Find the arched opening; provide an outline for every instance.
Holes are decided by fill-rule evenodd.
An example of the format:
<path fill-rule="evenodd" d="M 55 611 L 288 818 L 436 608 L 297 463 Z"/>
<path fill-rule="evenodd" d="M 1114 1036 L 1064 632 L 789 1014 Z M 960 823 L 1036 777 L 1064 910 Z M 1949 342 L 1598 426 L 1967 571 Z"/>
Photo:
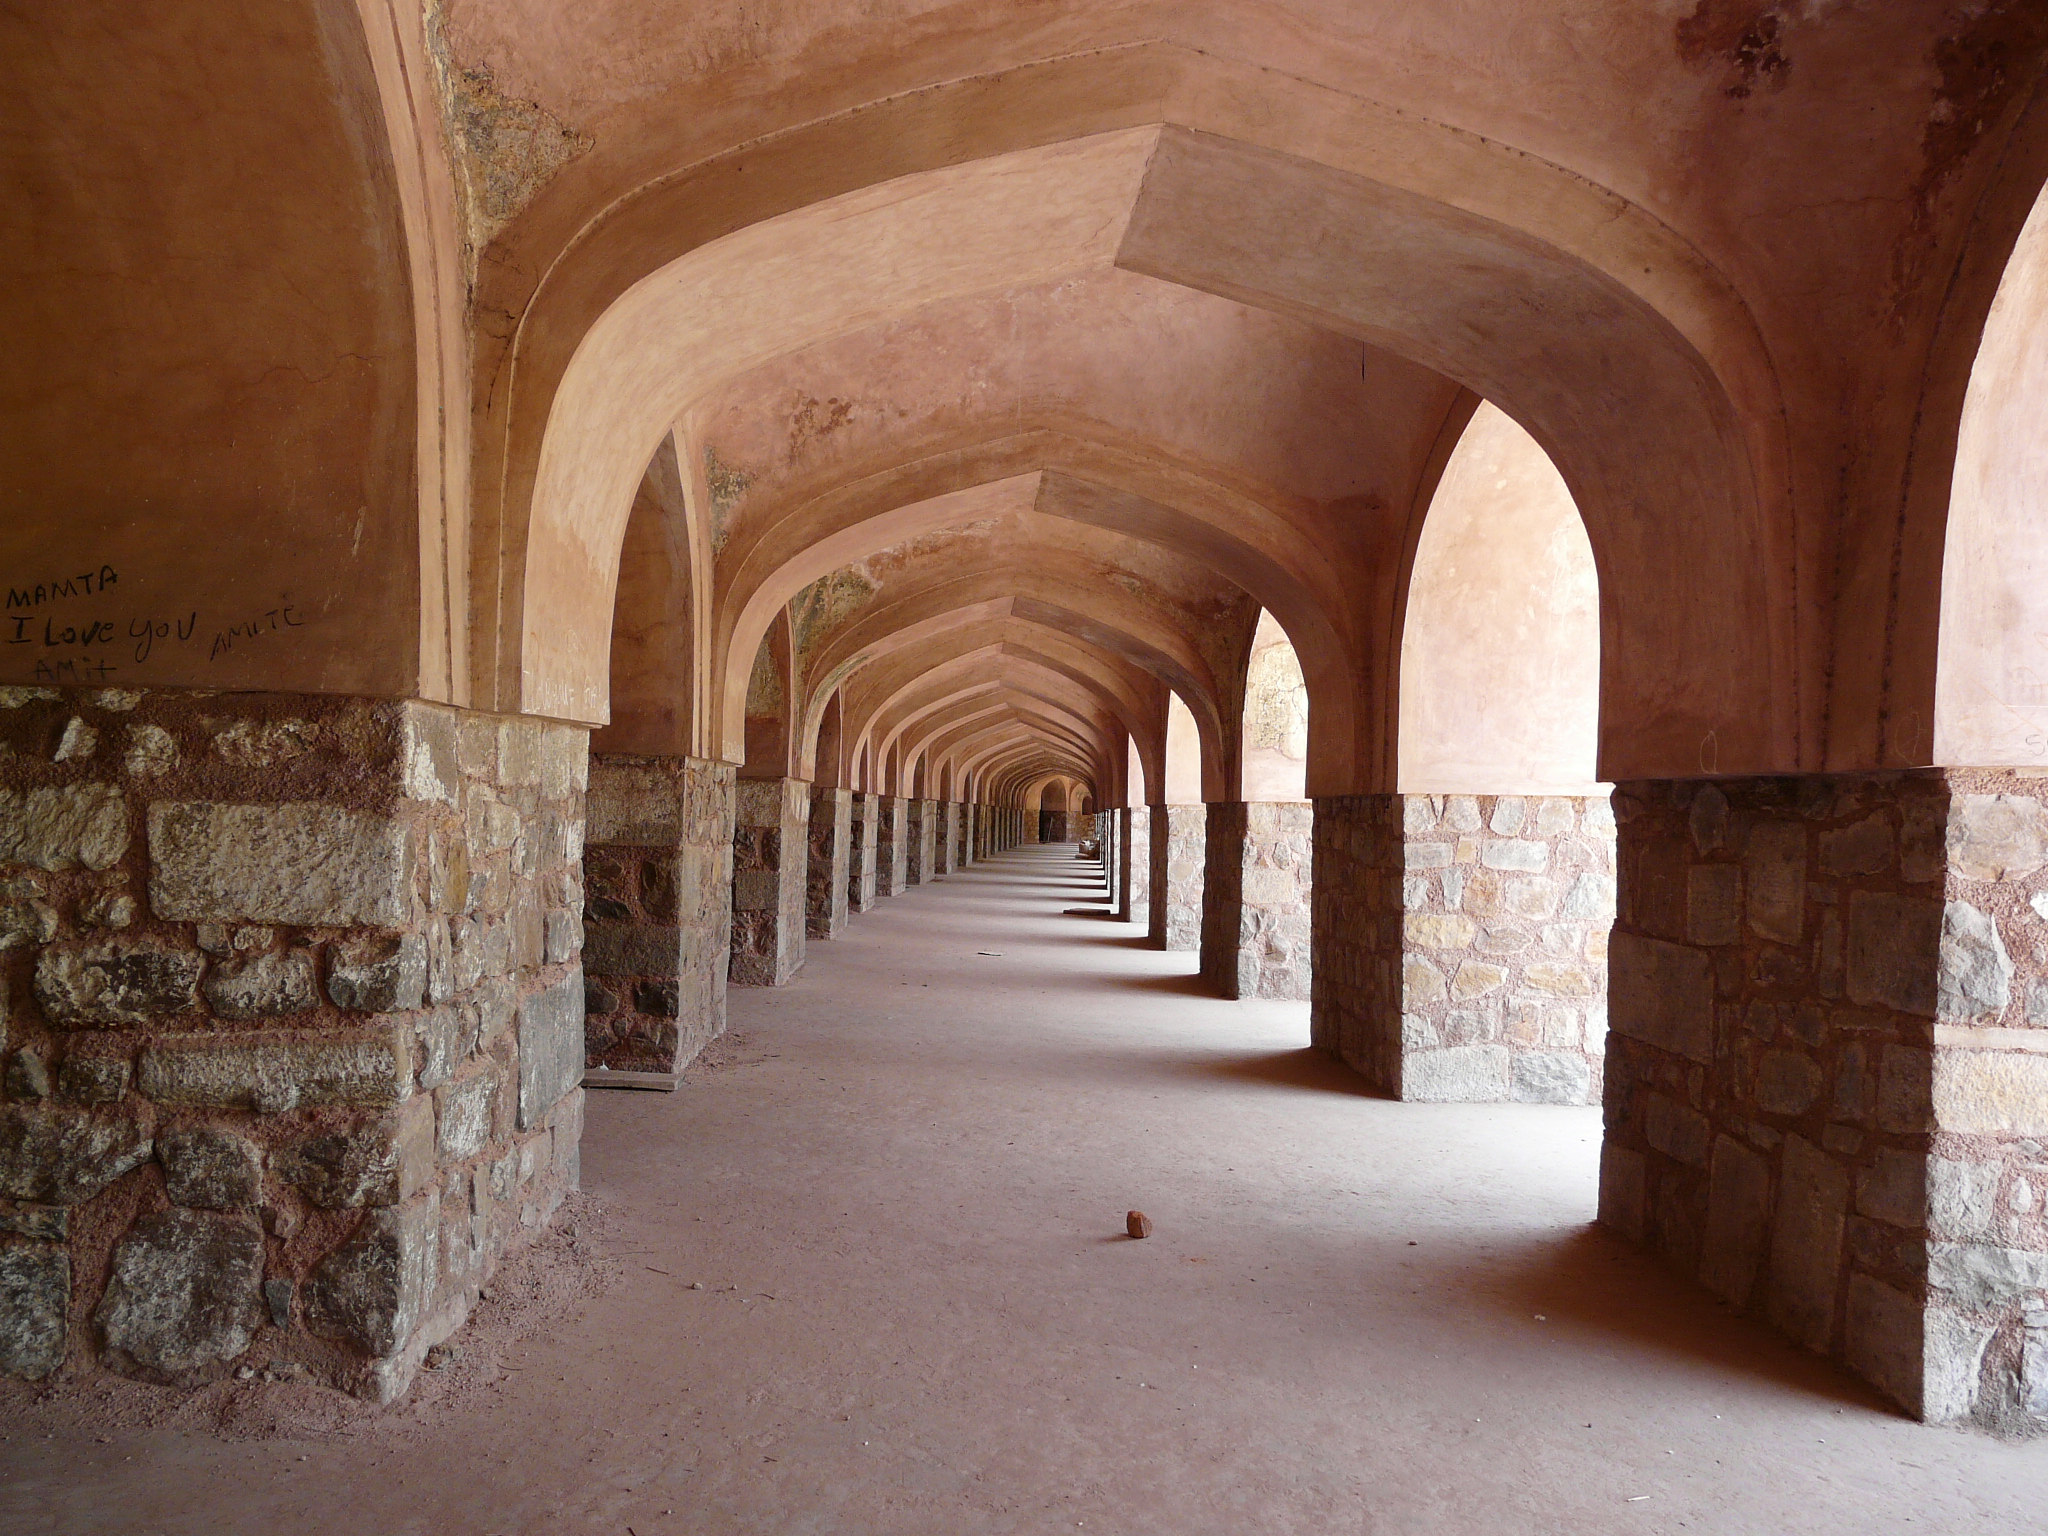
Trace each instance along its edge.
<path fill-rule="evenodd" d="M 1570 491 L 1541 447 L 1501 410 L 1482 402 L 1445 467 L 1415 547 L 1402 634 L 1398 806 L 1404 857 L 1399 875 L 1403 941 L 1397 996 L 1385 999 L 1371 1048 L 1356 1047 L 1358 1064 L 1403 1099 L 1599 1103 L 1606 1025 L 1608 931 L 1615 911 L 1614 822 L 1603 787 L 1593 779 L 1599 705 L 1599 594 L 1592 549 Z"/>

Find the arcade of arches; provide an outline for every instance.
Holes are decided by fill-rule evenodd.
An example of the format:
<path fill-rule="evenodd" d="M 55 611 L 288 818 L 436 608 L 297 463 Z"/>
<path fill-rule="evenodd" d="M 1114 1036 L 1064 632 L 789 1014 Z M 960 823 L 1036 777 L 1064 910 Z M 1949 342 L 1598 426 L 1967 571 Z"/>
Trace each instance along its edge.
<path fill-rule="evenodd" d="M 1783 0 L 1081 3 L 211 0 L 158 13 L 84 0 L 0 20 L 12 62 L 0 653 L 0 1371 L 33 1383 L 116 1374 L 190 1390 L 272 1361 L 357 1397 L 393 1402 L 577 1184 L 586 1120 L 656 1101 L 596 1087 L 672 1088 L 753 989 L 805 988 L 891 899 L 1078 842 L 1138 943 L 1190 958 L 1205 997 L 1297 1006 L 1308 1045 L 1402 1105 L 1600 1106 L 1598 1225 L 1918 1419 L 2021 1435 L 2048 1424 L 2048 12 L 2025 0 L 1875 6 Z"/>

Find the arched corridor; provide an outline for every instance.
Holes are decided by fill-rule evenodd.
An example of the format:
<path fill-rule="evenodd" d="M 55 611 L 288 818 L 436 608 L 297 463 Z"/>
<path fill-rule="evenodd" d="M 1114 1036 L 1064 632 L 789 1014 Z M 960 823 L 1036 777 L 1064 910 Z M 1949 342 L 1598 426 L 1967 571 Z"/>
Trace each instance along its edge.
<path fill-rule="evenodd" d="M 1424 1381 L 1403 1362 L 1528 1349 L 1524 1416 L 1588 1383 L 1669 1427 L 1726 1384 L 1739 1448 L 1887 1403 L 1959 1479 L 1871 1496 L 1862 1525 L 1933 1524 L 2048 1449 L 2048 794 L 2048 8 L 2038 0 L 1462 0 L 187 0 L 171 8 L 72 0 L 0 9 L 16 122 L 1 140 L 0 377 L 0 1419 L 71 1427 L 0 1444 L 44 1488 L 104 1429 L 161 1424 L 126 1489 L 273 1413 L 431 1444 L 485 1401 L 448 1372 L 527 1326 L 574 1335 L 576 1307 L 713 1374 L 738 1401 L 799 1403 L 834 1323 L 721 1337 L 606 1276 L 669 1277 L 686 1208 L 723 1232 L 730 1269 L 855 1257 L 932 1331 L 911 1360 L 1024 1370 L 968 1232 L 997 1211 L 1035 1301 L 1060 1287 L 1066 1234 L 1143 1205 L 1161 1225 L 1116 1256 L 1180 1278 L 1088 1303 L 1130 1337 L 1237 1338 L 1253 1398 L 1215 1397 L 1186 1434 L 967 1385 L 901 1421 L 1024 1456 L 950 1517 L 1031 1523 L 1062 1456 L 1186 1467 L 1199 1446 L 1237 1446 L 1194 1481 L 1270 1491 L 1238 1524 L 1368 1524 L 1377 1506 L 1334 1469 L 1414 1460 L 1389 1398 L 1462 1438 L 1462 1374 Z M 757 1478 L 733 1524 L 915 1523 L 903 1466 L 804 1490 Z M 1384 1261 L 1333 1262 L 1431 1220 L 1467 1233 L 1425 1319 Z M 1789 1483 L 1722 1456 L 1700 1493 L 1802 1528 L 1775 1499 L 1825 1467 L 1817 1432 Z M 1534 1252 L 1602 1300 L 1530 1304 L 1578 1342 L 1499 1333 Z M 1560 1500 L 1609 1484 L 1572 1435 L 1528 1442 Z M 738 1470 L 760 1432 L 728 1401 L 692 1464 Z M 1453 1478 L 1430 1509 L 1481 1530 L 1511 1506 Z M 1303 1287 L 1296 1335 L 1265 1333 L 1265 1262 Z M 1089 1309 L 1030 1314 L 1078 1371 Z M 1036 1116 L 1045 1178 L 991 1129 Z M 734 1339 L 794 1363 L 744 1388 Z M 559 1418 L 563 1405 L 508 1379 L 493 1399 Z"/>
<path fill-rule="evenodd" d="M 1362 1518 L 1378 1530 L 1515 1528 L 1621 1532 L 1651 1529 L 1866 1531 L 1906 1500 L 1930 1529 L 2027 1529 L 2039 1508 L 2034 1456 L 1984 1439 L 1921 1436 L 1866 1389 L 1715 1303 L 1592 1223 L 1599 1111 L 1532 1105 L 1401 1105 L 1302 1044 L 1301 1002 L 1219 1001 L 1192 984 L 1189 956 L 1151 950 L 1129 925 L 1075 916 L 1106 894 L 1100 870 L 1065 847 L 1025 846 L 882 907 L 784 989 L 735 989 L 729 1038 L 676 1094 L 611 1093 L 591 1101 L 574 1244 L 505 1273 L 470 1345 L 387 1417 L 322 1413 L 313 1388 L 293 1387 L 223 1447 L 185 1420 L 148 1428 L 134 1417 L 166 1414 L 160 1391 L 124 1384 L 117 1419 L 80 1453 L 92 1476 L 58 1484 L 18 1428 L 0 1442 L 0 1523 L 14 1529 L 264 1532 L 328 1529 L 725 1531 L 1325 1530 Z M 594 1262 L 607 1273 L 599 1292 L 522 1305 L 525 1286 Z M 24 1424 L 82 1433 L 108 1399 L 71 1391 Z M 1144 1243 L 1121 1231 L 1132 1205 L 1157 1224 Z M 234 1401 L 232 1386 L 207 1393 L 206 1416 Z"/>

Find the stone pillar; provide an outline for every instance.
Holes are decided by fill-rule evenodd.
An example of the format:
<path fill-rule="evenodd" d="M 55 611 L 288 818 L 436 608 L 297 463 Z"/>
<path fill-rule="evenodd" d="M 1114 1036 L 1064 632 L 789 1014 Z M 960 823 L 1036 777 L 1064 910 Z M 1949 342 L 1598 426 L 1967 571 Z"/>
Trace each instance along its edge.
<path fill-rule="evenodd" d="M 1149 932 L 1152 943 L 1167 951 L 1194 952 L 1201 948 L 1203 885 L 1207 811 L 1203 804 L 1154 806 L 1152 817 Z"/>
<path fill-rule="evenodd" d="M 1122 853 L 1122 882 L 1124 893 L 1121 909 L 1127 921 L 1149 927 L 1150 919 L 1149 897 L 1151 865 L 1150 835 L 1151 807 L 1135 806 L 1125 811 L 1127 835 Z"/>
<path fill-rule="evenodd" d="M 906 838 L 906 885 L 919 886 L 934 878 L 932 866 L 933 845 L 930 808 L 931 802 L 913 798 L 906 802 L 907 827 Z"/>
<path fill-rule="evenodd" d="M 730 940 L 735 769 L 730 765 L 688 758 L 606 757 L 592 759 L 588 797 L 589 834 L 582 861 L 586 886 L 586 1050 L 592 1067 L 675 1075 L 725 1028 L 726 956 Z"/>
<path fill-rule="evenodd" d="M 1598 1101 L 1606 1020 L 1607 934 L 1613 912 L 1613 815 L 1604 797 L 1342 796 L 1315 802 L 1313 1038 L 1383 1089 L 1408 1101 L 1588 1103 Z M 1327 988 L 1321 978 L 1326 961 L 1339 971 Z"/>
<path fill-rule="evenodd" d="M 939 802 L 936 836 L 937 872 L 941 875 L 953 873 L 959 865 L 960 807 L 956 802 Z"/>
<path fill-rule="evenodd" d="M 1307 1000 L 1311 997 L 1311 934 L 1313 807 L 1305 802 L 1218 803 L 1208 806 L 1202 921 L 1202 975 L 1223 997 Z"/>
<path fill-rule="evenodd" d="M 0 1371 L 31 1380 L 89 1366 L 195 1387 L 247 1367 L 299 1365 L 317 1382 L 382 1402 L 403 1393 L 427 1348 L 458 1329 L 502 1255 L 537 1232 L 577 1180 L 584 1056 L 581 926 L 586 732 L 566 726 L 427 705 L 321 696 L 0 688 L 0 986 L 8 1000 L 0 1132 Z"/>
<path fill-rule="evenodd" d="M 900 797 L 880 796 L 876 798 L 877 812 L 877 892 L 884 897 L 903 893 L 908 887 L 909 831 L 908 802 Z"/>
<path fill-rule="evenodd" d="M 1653 1247 L 1739 1309 L 1760 1314 L 1804 1346 L 1839 1359 L 1923 1418 L 2025 1432 L 2048 1428 L 2048 1159 L 2048 945 L 2041 936 L 2048 907 L 2048 827 L 2035 780 L 2003 769 L 1618 785 L 1620 903 L 1615 933 L 1600 1214 L 1603 1224 Z"/>
<path fill-rule="evenodd" d="M 811 793 L 806 929 L 808 938 L 829 940 L 839 937 L 847 927 L 851 873 L 851 825 L 852 793 L 843 789 L 813 789 Z"/>
<path fill-rule="evenodd" d="M 976 848 L 977 806 L 971 802 L 961 802 L 958 807 L 958 847 L 957 862 L 962 867 L 971 865 L 978 856 Z"/>
<path fill-rule="evenodd" d="M 872 794 L 854 793 L 851 797 L 849 819 L 848 886 L 848 906 L 851 913 L 865 913 L 874 907 L 877 896 L 877 838 L 880 820 L 880 798 Z"/>
<path fill-rule="evenodd" d="M 810 786 L 803 780 L 778 778 L 738 780 L 736 791 L 730 967 L 730 981 L 739 985 L 774 986 L 785 985 L 804 964 L 807 894 L 809 875 Z"/>

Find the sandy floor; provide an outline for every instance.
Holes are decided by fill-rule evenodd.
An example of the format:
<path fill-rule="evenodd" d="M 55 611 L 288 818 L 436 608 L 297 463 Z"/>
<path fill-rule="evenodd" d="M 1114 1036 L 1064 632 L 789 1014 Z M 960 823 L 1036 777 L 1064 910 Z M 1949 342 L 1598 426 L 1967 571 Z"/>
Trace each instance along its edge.
<path fill-rule="evenodd" d="M 780 992 L 734 989 L 732 1034 L 677 1095 L 593 1094 L 584 1161 L 587 1190 L 547 1246 L 505 1269 L 457 1361 L 381 1416 L 310 1388 L 250 1382 L 190 1400 L 105 1381 L 6 1399 L 0 1433 L 0 1531 L 125 1533 L 930 1532 L 2048 1532 L 2048 1444 L 2013 1446 L 1905 1422 L 1846 1376 L 1748 1324 L 1591 1229 L 1597 1112 L 1533 1107 L 1406 1106 L 1379 1100 L 1305 1049 L 1306 1006 L 1216 1002 L 1192 986 L 1193 956 L 1154 953 L 1090 904 L 1101 894 L 1071 857 L 1030 848 L 881 904 Z M 1157 1223 L 1144 1243 L 1121 1236 L 1132 1206 Z"/>

